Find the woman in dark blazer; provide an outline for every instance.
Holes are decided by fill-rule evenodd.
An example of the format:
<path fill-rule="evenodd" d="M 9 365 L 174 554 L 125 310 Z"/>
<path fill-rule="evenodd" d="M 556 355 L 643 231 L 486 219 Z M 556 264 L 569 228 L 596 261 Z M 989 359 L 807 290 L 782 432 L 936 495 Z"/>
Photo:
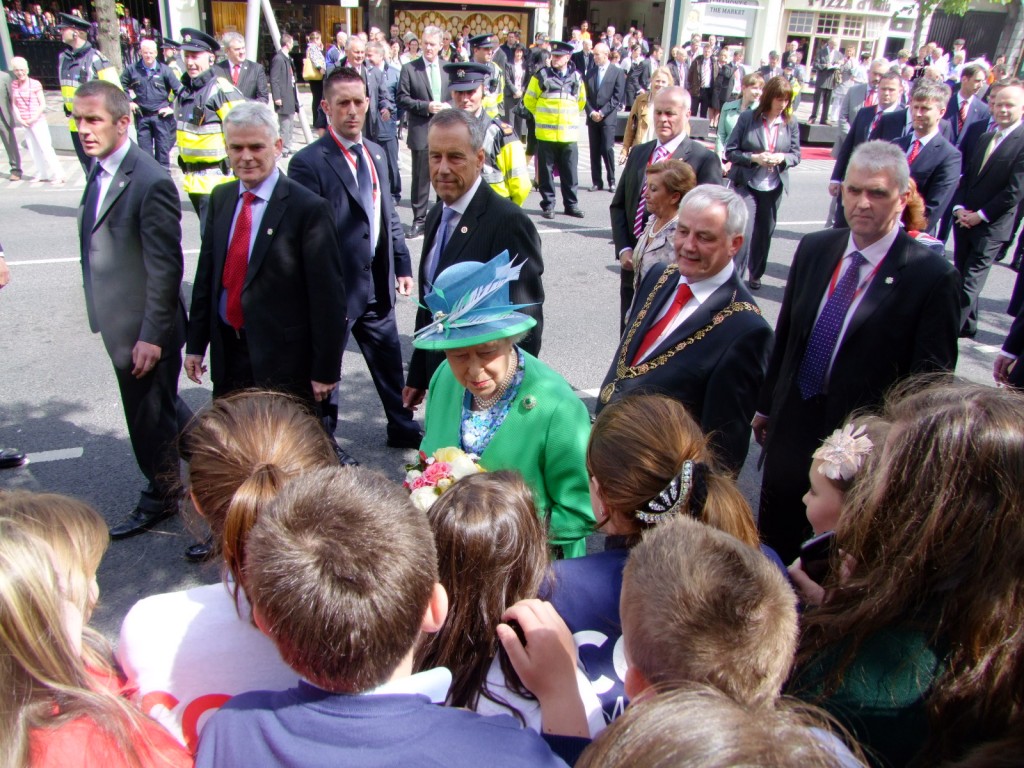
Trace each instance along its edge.
<path fill-rule="evenodd" d="M 526 127 L 524 117 L 518 109 L 522 103 L 523 96 L 528 85 L 530 76 L 525 47 L 517 44 L 512 48 L 512 58 L 506 64 L 504 68 L 504 96 L 505 120 L 512 125 L 518 137 L 524 137 Z"/>
<path fill-rule="evenodd" d="M 760 289 L 783 191 L 788 191 L 789 182 L 788 169 L 800 163 L 799 126 L 791 114 L 792 88 L 784 77 L 771 78 L 764 88 L 757 108 L 741 114 L 726 144 L 726 160 L 733 164 L 728 175 L 736 191 L 746 202 L 749 215 L 744 246 L 736 256 L 736 266 L 741 278 L 749 260 L 750 289 Z"/>

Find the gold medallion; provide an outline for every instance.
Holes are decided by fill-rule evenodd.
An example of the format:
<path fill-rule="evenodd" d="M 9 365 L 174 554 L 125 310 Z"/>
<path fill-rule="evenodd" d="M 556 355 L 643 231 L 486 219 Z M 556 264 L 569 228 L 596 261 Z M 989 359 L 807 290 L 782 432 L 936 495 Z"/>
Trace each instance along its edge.
<path fill-rule="evenodd" d="M 615 390 L 615 382 L 612 382 L 603 387 L 600 393 L 600 399 L 603 404 L 607 404 L 610 400 Z"/>

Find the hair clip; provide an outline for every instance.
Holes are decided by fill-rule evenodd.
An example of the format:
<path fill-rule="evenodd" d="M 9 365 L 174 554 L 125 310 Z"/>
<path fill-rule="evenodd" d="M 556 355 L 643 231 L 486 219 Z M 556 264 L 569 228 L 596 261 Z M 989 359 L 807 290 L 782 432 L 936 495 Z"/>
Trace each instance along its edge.
<path fill-rule="evenodd" d="M 684 507 L 689 499 L 694 476 L 695 462 L 691 460 L 685 460 L 679 473 L 674 477 L 665 489 L 634 512 L 635 517 L 642 522 L 650 524 L 656 524 L 677 513 Z"/>
<path fill-rule="evenodd" d="M 854 478 L 863 465 L 865 458 L 873 451 L 873 443 L 867 435 L 865 425 L 846 424 L 843 428 L 834 431 L 813 454 L 812 458 L 822 462 L 817 471 L 831 480 L 848 482 Z"/>

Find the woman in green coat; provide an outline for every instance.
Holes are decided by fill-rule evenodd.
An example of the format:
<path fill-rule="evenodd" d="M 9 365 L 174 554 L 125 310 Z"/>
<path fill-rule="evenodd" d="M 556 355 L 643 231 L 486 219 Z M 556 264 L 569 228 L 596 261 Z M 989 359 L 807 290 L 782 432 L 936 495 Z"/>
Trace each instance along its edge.
<path fill-rule="evenodd" d="M 725 163 L 725 146 L 739 117 L 742 112 L 755 106 L 760 99 L 765 81 L 763 76 L 758 71 L 745 76 L 742 81 L 741 95 L 739 99 L 730 101 L 723 105 L 719 118 L 716 136 L 716 152 Z"/>
<path fill-rule="evenodd" d="M 438 368 L 430 383 L 421 450 L 429 455 L 439 448 L 457 447 L 479 456 L 481 465 L 488 470 L 518 470 L 534 493 L 536 507 L 547 523 L 549 542 L 561 557 L 577 557 L 585 554 L 585 538 L 594 528 L 585 458 L 590 429 L 589 412 L 563 377 L 515 345 L 536 322 L 509 302 L 508 282 L 517 279 L 521 265 L 511 265 L 507 251 L 485 264 L 470 262 L 454 264 L 436 277 L 432 292 L 424 298 L 434 321 L 417 333 L 413 343 L 417 348 L 444 351 L 447 361 Z"/>

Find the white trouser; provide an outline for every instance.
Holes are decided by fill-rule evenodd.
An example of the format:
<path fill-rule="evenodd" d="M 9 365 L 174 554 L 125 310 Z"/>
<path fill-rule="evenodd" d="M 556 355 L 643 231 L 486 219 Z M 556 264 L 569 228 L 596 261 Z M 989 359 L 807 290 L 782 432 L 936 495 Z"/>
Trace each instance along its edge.
<path fill-rule="evenodd" d="M 37 178 L 45 181 L 54 180 L 64 180 L 63 171 L 52 145 L 48 124 L 44 116 L 40 118 L 26 128 L 19 126 L 24 132 L 26 141 L 35 165 Z"/>

